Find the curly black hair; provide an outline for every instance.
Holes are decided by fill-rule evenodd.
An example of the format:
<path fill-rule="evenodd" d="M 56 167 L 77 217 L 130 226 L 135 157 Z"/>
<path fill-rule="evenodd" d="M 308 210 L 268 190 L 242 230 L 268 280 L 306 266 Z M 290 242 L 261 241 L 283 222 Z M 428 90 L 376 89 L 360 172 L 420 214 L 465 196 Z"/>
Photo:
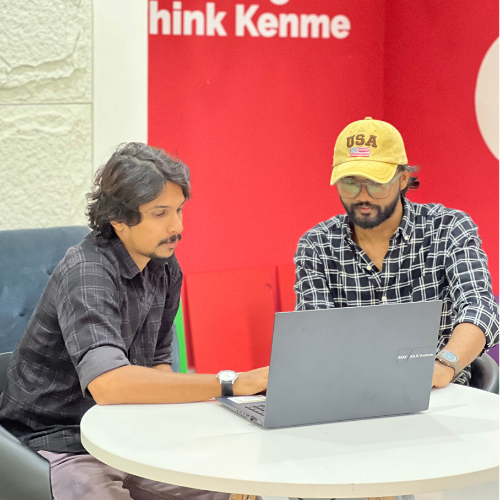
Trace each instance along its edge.
<path fill-rule="evenodd" d="M 89 221 L 89 227 L 97 232 L 107 240 L 116 235 L 110 221 L 122 222 L 129 226 L 133 226 L 141 223 L 141 215 L 139 207 L 156 199 L 167 182 L 173 182 L 181 187 L 186 200 L 190 199 L 191 195 L 190 176 L 189 168 L 180 160 L 168 154 L 162 149 L 152 147 L 142 143 L 130 142 L 119 146 L 106 164 L 99 168 L 96 174 L 93 188 L 86 196 L 88 202 L 86 214 Z"/>
<path fill-rule="evenodd" d="M 410 176 L 407 185 L 405 189 L 401 190 L 401 196 L 402 198 L 406 197 L 406 194 L 409 189 L 414 190 L 418 189 L 420 185 L 420 181 L 419 181 L 417 176 Z M 398 165 L 398 171 L 400 172 L 404 171 L 408 171 L 412 174 L 418 172 L 421 168 L 418 166 L 410 166 L 407 164 L 402 165 Z"/>

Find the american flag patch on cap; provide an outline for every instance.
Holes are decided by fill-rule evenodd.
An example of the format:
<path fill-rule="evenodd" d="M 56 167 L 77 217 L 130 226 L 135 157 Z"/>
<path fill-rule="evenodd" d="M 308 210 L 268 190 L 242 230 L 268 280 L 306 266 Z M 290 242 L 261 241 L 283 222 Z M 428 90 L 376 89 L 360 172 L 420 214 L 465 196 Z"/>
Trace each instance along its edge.
<path fill-rule="evenodd" d="M 369 157 L 370 155 L 370 147 L 351 147 L 350 150 L 350 157 Z"/>

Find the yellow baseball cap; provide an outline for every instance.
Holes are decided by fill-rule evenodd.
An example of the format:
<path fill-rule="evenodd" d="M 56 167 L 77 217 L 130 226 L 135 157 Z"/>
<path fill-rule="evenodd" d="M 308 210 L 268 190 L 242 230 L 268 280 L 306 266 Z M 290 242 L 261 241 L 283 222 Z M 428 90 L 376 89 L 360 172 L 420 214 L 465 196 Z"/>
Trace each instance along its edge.
<path fill-rule="evenodd" d="M 398 165 L 408 163 L 402 137 L 395 127 L 385 122 L 366 117 L 367 118 L 349 124 L 340 134 L 335 144 L 331 185 L 335 184 L 339 179 L 349 176 L 362 176 L 379 183 L 385 183 L 391 180 L 395 174 Z"/>

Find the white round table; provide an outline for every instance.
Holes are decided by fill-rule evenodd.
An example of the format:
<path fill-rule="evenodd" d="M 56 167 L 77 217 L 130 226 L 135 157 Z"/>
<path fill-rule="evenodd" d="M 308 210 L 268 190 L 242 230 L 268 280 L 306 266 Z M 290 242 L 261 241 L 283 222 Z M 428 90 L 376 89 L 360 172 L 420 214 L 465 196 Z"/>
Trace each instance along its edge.
<path fill-rule="evenodd" d="M 195 488 L 241 494 L 308 498 L 361 497 L 424 493 L 464 487 L 498 479 L 499 463 L 499 399 L 497 395 L 466 387 L 451 385 L 446 388 L 432 391 L 429 410 L 418 414 L 268 430 L 251 423 L 214 401 L 188 404 L 95 406 L 84 415 L 81 424 L 81 439 L 87 451 L 102 462 L 129 473 L 155 480 Z"/>

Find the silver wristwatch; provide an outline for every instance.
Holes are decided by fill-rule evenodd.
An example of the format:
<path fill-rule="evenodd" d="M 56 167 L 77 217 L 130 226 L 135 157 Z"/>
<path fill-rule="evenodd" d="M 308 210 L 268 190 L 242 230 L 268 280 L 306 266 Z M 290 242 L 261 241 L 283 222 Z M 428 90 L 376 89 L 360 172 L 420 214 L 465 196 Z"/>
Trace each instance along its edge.
<path fill-rule="evenodd" d="M 236 372 L 229 370 L 223 370 L 216 375 L 220 382 L 221 386 L 221 397 L 229 397 L 233 396 L 233 385 L 238 376 Z"/>
<path fill-rule="evenodd" d="M 452 382 L 456 380 L 459 375 L 461 371 L 460 361 L 457 355 L 456 355 L 450 351 L 446 350 L 442 350 L 437 354 L 436 358 L 440 363 L 453 369 L 455 373 L 453 378 Z"/>

